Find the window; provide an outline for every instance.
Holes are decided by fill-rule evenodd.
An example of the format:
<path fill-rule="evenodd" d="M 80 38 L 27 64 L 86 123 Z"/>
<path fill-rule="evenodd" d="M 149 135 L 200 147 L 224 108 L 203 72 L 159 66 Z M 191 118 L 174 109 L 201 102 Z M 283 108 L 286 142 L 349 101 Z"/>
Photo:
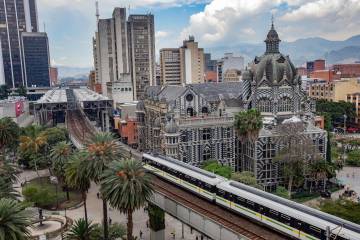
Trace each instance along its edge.
<path fill-rule="evenodd" d="M 279 104 L 278 107 L 278 111 L 281 112 L 288 112 L 292 111 L 292 103 L 290 98 L 288 97 L 284 97 L 280 99 L 278 103 Z"/>
<path fill-rule="evenodd" d="M 194 111 L 192 107 L 188 107 L 187 110 L 187 115 L 191 117 L 194 116 Z"/>
<path fill-rule="evenodd" d="M 207 140 L 211 139 L 211 129 L 209 128 L 205 128 L 207 129 L 203 129 L 203 140 Z"/>
<path fill-rule="evenodd" d="M 186 96 L 186 100 L 189 101 L 189 102 L 193 100 L 193 95 L 191 94 L 187 94 Z"/>
<path fill-rule="evenodd" d="M 208 112 L 208 107 L 204 106 L 206 107 L 202 107 L 202 112 L 203 114 L 207 114 L 209 111 Z"/>
<path fill-rule="evenodd" d="M 259 111 L 262 112 L 271 112 L 271 104 L 270 99 L 264 97 L 260 99 L 259 99 L 257 104 L 258 108 Z"/>
<path fill-rule="evenodd" d="M 210 159 L 211 157 L 211 152 L 209 148 L 206 148 L 203 152 L 203 161 L 206 161 Z"/>

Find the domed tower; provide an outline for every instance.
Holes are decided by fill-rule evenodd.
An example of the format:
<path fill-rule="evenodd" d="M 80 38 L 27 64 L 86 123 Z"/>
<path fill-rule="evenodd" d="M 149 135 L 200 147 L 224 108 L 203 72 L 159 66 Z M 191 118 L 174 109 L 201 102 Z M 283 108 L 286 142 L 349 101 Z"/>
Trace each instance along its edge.
<path fill-rule="evenodd" d="M 243 94 L 243 99 L 247 104 L 249 108 L 255 108 L 259 110 L 263 116 L 281 120 L 282 119 L 294 115 L 299 115 L 301 111 L 301 102 L 305 95 L 301 88 L 301 78 L 297 73 L 295 67 L 288 56 L 283 55 L 279 50 L 279 45 L 281 41 L 272 21 L 271 27 L 264 42 L 266 45 L 266 52 L 261 56 L 255 58 L 249 69 L 245 70 L 243 74 L 244 85 Z"/>
<path fill-rule="evenodd" d="M 165 150 L 165 154 L 170 157 L 172 157 L 176 159 L 178 159 L 179 137 L 180 135 L 178 127 L 173 117 L 171 117 L 165 126 L 164 130 L 164 134 L 165 144 L 164 142 Z"/>
<path fill-rule="evenodd" d="M 137 119 L 137 124 L 138 136 L 146 136 L 145 116 L 145 105 L 143 101 L 141 100 L 137 103 L 136 108 L 136 112 L 135 112 Z M 146 142 L 143 140 L 146 138 L 142 137 L 138 137 L 138 150 L 142 151 L 145 150 L 146 146 Z"/>

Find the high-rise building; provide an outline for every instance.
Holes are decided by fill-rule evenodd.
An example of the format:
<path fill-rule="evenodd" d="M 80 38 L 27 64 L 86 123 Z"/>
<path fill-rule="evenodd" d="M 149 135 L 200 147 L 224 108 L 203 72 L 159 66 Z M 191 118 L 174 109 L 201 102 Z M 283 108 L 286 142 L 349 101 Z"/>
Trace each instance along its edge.
<path fill-rule="evenodd" d="M 189 36 L 188 40 L 183 41 L 183 45 L 180 49 L 181 66 L 182 82 L 186 84 L 203 83 L 205 78 L 204 71 L 204 52 L 203 48 L 199 48 L 198 45 L 193 36 Z"/>
<path fill-rule="evenodd" d="M 212 60 L 211 58 L 211 54 L 209 53 L 204 53 L 204 70 L 205 72 L 210 71 L 216 71 L 217 63 L 217 61 L 216 60 Z"/>
<path fill-rule="evenodd" d="M 2 0 L 0 3 L 0 37 L 2 45 L 3 63 L 5 82 L 9 87 L 17 87 L 25 84 L 24 70 L 23 61 L 21 39 L 21 34 L 24 32 L 36 32 L 38 29 L 37 17 L 36 2 L 35 0 Z"/>
<path fill-rule="evenodd" d="M 244 58 L 241 56 L 236 56 L 232 53 L 225 53 L 224 57 L 219 61 L 217 66 L 218 78 L 218 82 L 223 82 L 225 77 L 225 75 L 232 75 L 234 71 L 235 72 L 238 72 L 244 70 Z M 228 74 L 227 71 L 228 71 L 232 72 Z"/>
<path fill-rule="evenodd" d="M 153 15 L 130 15 L 127 22 L 126 8 L 115 8 L 113 12 L 112 18 L 106 19 L 97 19 L 98 27 L 93 40 L 93 49 L 95 73 L 95 78 L 97 83 L 101 84 L 102 94 L 108 96 L 112 96 L 117 99 L 121 98 L 121 91 L 115 91 L 121 86 L 128 85 L 128 78 L 126 74 L 131 74 L 131 78 L 132 88 L 126 87 L 132 91 L 135 99 L 141 96 L 146 86 L 155 84 L 155 72 L 154 19 Z M 108 90 L 115 90 L 109 94 Z M 113 94 L 120 94 L 118 97 Z M 125 83 L 118 83 L 116 82 L 127 82 Z"/>
<path fill-rule="evenodd" d="M 5 78 L 4 71 L 3 58 L 1 44 L 1 38 L 0 41 L 0 86 L 3 85 L 5 85 Z"/>
<path fill-rule="evenodd" d="M 181 66 L 180 49 L 178 48 L 165 48 L 160 50 L 160 70 L 161 74 L 160 81 L 162 85 L 181 85 L 182 81 L 181 70 Z"/>
<path fill-rule="evenodd" d="M 154 15 L 150 14 L 145 15 L 130 15 L 128 19 L 128 36 L 130 55 L 132 83 L 133 81 L 134 98 L 137 99 L 141 98 L 143 94 L 146 87 L 151 85 L 155 85 L 155 45 L 154 22 Z"/>
<path fill-rule="evenodd" d="M 50 67 L 50 80 L 51 86 L 55 86 L 58 85 L 58 68 L 54 67 Z"/>
<path fill-rule="evenodd" d="M 50 85 L 49 53 L 48 49 L 48 39 L 46 33 L 34 32 L 23 32 L 21 36 L 22 36 L 22 40 L 23 52 L 22 50 L 23 59 L 25 86 L 28 87 L 49 87 Z"/>

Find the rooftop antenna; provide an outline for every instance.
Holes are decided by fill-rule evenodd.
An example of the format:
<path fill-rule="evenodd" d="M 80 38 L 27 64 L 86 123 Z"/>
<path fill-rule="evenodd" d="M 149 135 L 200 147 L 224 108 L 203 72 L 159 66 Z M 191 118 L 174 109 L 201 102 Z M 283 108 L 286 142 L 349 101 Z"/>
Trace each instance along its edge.
<path fill-rule="evenodd" d="M 46 31 L 46 27 L 45 22 L 43 22 L 43 27 L 45 33 Z"/>
<path fill-rule="evenodd" d="M 271 21 L 271 28 L 274 29 L 274 14 L 272 14 Z"/>
<path fill-rule="evenodd" d="M 99 5 L 98 1 L 95 2 L 96 10 L 96 15 L 97 23 L 99 20 L 99 15 L 100 17 L 99 10 Z"/>
<path fill-rule="evenodd" d="M 128 8 L 128 15 L 130 15 L 130 10 L 131 8 L 129 3 Z"/>

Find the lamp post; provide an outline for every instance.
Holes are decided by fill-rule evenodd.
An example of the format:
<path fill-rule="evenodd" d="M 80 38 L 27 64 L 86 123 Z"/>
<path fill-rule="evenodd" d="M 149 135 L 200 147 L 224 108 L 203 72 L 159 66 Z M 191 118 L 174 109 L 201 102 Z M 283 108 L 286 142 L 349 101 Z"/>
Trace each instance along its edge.
<path fill-rule="evenodd" d="M 346 134 L 346 123 L 347 115 L 345 114 L 343 115 L 344 119 L 344 134 Z"/>

